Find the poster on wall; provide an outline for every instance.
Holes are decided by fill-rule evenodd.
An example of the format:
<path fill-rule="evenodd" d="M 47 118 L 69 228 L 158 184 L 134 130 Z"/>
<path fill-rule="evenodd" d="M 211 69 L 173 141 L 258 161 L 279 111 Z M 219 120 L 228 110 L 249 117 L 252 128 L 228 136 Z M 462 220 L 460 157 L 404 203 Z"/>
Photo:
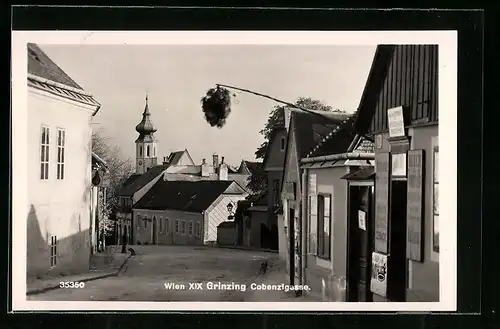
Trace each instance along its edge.
<path fill-rule="evenodd" d="M 380 153 L 375 156 L 376 166 L 375 189 L 375 197 L 376 201 L 375 206 L 375 251 L 383 253 L 387 253 L 388 237 L 388 227 L 389 205 L 389 193 L 390 171 L 390 153 Z"/>
<path fill-rule="evenodd" d="M 302 253 L 301 246 L 301 223 L 300 218 L 295 217 L 293 220 L 295 221 L 294 225 L 295 229 L 294 240 L 295 244 L 294 248 L 295 248 L 294 252 L 295 262 L 294 260 L 295 270 L 295 277 L 294 284 L 302 284 L 301 279 L 302 278 L 301 271 L 302 267 L 301 262 L 301 257 Z"/>
<path fill-rule="evenodd" d="M 424 210 L 423 201 L 425 197 L 424 192 L 424 150 L 410 150 L 408 153 L 408 174 L 407 197 L 407 258 L 412 260 L 421 262 L 423 259 L 422 255 L 423 251 L 423 245 L 422 241 L 424 241 L 423 233 L 424 217 Z"/>
<path fill-rule="evenodd" d="M 309 180 L 308 185 L 309 189 L 308 192 L 310 196 L 316 195 L 317 193 L 317 179 L 316 174 L 309 174 Z"/>
<path fill-rule="evenodd" d="M 372 293 L 385 297 L 387 293 L 387 255 L 381 254 L 382 253 L 372 252 L 372 272 L 371 276 L 370 289 Z"/>
<path fill-rule="evenodd" d="M 364 211 L 360 210 L 358 210 L 358 224 L 359 228 L 366 231 L 366 213 Z"/>

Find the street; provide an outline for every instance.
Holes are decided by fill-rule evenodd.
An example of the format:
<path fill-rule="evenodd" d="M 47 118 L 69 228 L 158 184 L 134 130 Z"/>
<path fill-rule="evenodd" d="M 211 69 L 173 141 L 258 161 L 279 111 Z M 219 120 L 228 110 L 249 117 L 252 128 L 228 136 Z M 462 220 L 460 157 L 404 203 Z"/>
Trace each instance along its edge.
<path fill-rule="evenodd" d="M 272 253 L 253 251 L 204 247 L 180 246 L 133 246 L 137 254 L 130 258 L 120 276 L 85 282 L 84 288 L 62 288 L 35 295 L 27 296 L 28 300 L 85 301 L 243 301 L 253 292 L 248 289 L 227 289 L 218 289 L 209 284 L 244 284 L 249 285 L 259 280 L 261 263 L 267 259 L 275 259 L 279 255 Z M 194 289 L 200 287 L 204 290 Z"/>

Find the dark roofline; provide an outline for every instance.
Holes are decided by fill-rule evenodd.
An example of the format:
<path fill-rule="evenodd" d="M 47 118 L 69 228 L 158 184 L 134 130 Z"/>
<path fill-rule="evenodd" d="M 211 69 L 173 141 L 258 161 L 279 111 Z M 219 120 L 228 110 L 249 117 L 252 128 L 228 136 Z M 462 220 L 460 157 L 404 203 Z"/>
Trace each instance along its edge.
<path fill-rule="evenodd" d="M 375 53 L 374 58 L 361 99 L 356 115 L 354 125 L 356 132 L 365 137 L 371 124 L 371 120 L 374 114 L 376 107 L 376 103 L 391 61 L 395 47 L 395 45 L 378 45 Z"/>

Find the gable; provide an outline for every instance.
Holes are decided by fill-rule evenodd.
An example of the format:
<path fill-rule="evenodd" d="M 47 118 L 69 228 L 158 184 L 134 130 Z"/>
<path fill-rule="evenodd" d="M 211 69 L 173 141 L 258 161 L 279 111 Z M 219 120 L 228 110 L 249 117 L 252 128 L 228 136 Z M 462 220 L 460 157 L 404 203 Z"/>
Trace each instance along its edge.
<path fill-rule="evenodd" d="M 387 131 L 388 126 L 387 109 L 403 106 L 405 125 L 438 124 L 438 45 L 385 45 L 376 47 L 377 49 L 359 107 L 355 125 L 357 132 L 362 135 L 371 135 Z"/>
<path fill-rule="evenodd" d="M 298 187 L 300 183 L 300 175 L 297 148 L 297 143 L 294 126 L 296 124 L 292 121 L 290 124 L 290 129 L 288 135 L 287 145 L 284 166 L 283 176 L 281 190 L 282 190 L 285 182 L 296 182 Z"/>
<path fill-rule="evenodd" d="M 285 159 L 286 148 L 287 142 L 287 129 L 275 129 L 272 134 L 268 145 L 268 149 L 264 158 L 263 163 L 264 170 L 267 171 L 274 168 L 283 168 Z M 285 149 L 282 150 L 281 148 L 282 138 L 284 142 Z"/>
<path fill-rule="evenodd" d="M 245 189 L 236 182 L 232 182 L 230 186 L 224 191 L 224 194 L 245 194 L 247 193 Z"/>

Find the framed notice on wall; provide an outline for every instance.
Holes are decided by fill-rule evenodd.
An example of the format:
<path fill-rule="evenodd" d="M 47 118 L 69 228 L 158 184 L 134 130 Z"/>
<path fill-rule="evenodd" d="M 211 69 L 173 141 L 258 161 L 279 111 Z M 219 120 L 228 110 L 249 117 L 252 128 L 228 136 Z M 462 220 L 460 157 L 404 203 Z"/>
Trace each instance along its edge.
<path fill-rule="evenodd" d="M 393 138 L 394 137 L 400 137 L 405 136 L 404 122 L 403 111 L 403 107 L 400 107 L 402 106 L 394 108 L 388 109 L 387 113 L 388 117 L 389 137 Z"/>
<path fill-rule="evenodd" d="M 412 260 L 421 262 L 423 259 L 423 219 L 424 182 L 424 150 L 410 150 L 408 153 L 408 174 L 407 197 L 407 258 Z"/>
<path fill-rule="evenodd" d="M 377 252 L 372 252 L 372 270 L 370 286 L 370 291 L 375 294 L 386 297 L 387 293 L 387 260 L 388 256 Z"/>

